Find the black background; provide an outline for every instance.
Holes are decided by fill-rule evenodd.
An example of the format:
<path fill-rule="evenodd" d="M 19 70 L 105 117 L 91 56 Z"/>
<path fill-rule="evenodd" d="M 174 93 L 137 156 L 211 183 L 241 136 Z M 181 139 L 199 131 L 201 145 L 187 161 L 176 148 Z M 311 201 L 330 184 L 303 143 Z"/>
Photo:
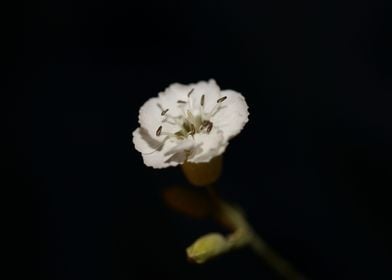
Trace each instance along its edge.
<path fill-rule="evenodd" d="M 388 190 L 391 186 L 391 65 L 391 5 L 384 1 L 146 1 L 141 2 L 112 0 L 64 1 L 27 1 L 19 8 L 23 31 L 17 34 L 16 58 L 11 61 L 8 83 L 11 91 L 19 92 L 10 116 L 17 125 L 14 132 L 18 156 L 17 167 L 18 181 L 32 187 L 33 203 L 33 229 L 39 239 L 35 255 L 40 279 L 216 279 L 278 279 L 274 273 L 247 250 L 231 253 L 201 267 L 187 263 L 183 249 L 201 234 L 218 229 L 213 223 L 191 220 L 167 208 L 161 196 L 163 189 L 174 184 L 186 184 L 181 173 L 176 167 L 158 171 L 143 165 L 141 157 L 131 144 L 131 133 L 137 126 L 138 110 L 143 103 L 173 82 L 187 83 L 214 78 L 223 89 L 235 89 L 245 96 L 250 108 L 250 120 L 243 132 L 232 141 L 225 155 L 225 167 L 219 190 L 224 197 L 241 205 L 258 232 L 276 249 L 312 279 L 390 279 L 391 250 L 389 225 L 391 208 Z"/>

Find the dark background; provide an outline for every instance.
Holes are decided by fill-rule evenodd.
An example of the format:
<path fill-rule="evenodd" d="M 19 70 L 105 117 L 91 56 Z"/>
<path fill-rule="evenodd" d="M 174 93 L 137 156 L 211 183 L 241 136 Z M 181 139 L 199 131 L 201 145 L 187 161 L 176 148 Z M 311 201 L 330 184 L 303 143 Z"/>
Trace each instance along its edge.
<path fill-rule="evenodd" d="M 9 118 L 17 124 L 14 132 L 17 156 L 21 159 L 16 161 L 17 182 L 31 187 L 33 202 L 32 218 L 35 241 L 35 268 L 41 279 L 219 279 L 279 279 L 247 249 L 232 253 L 203 266 L 187 264 L 184 248 L 201 234 L 220 229 L 210 222 L 193 221 L 165 207 L 161 194 L 167 186 L 186 183 L 179 170 L 174 168 L 157 171 L 145 166 L 131 143 L 131 133 L 136 128 L 139 106 L 173 82 L 189 83 L 214 77 L 223 89 L 235 89 L 245 96 L 250 108 L 250 120 L 243 132 L 232 141 L 225 155 L 225 168 L 219 189 L 223 197 L 241 204 L 256 229 L 265 239 L 311 279 L 390 279 L 391 244 L 390 237 L 391 204 L 388 190 L 391 186 L 391 88 L 391 5 L 386 1 L 144 1 L 137 2 L 112 0 L 64 1 L 27 1 L 18 9 L 22 30 L 16 34 L 16 54 L 9 67 L 8 84 L 10 92 L 19 92 Z"/>

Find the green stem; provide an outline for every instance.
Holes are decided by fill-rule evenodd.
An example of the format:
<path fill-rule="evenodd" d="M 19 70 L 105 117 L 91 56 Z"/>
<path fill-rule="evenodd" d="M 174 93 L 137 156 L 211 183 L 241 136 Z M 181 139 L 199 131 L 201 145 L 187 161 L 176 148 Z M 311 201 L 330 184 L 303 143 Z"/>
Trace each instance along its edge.
<path fill-rule="evenodd" d="M 249 237 L 248 243 L 256 254 L 259 256 L 283 278 L 287 280 L 305 280 L 306 278 L 300 273 L 286 260 L 282 257 L 274 250 L 259 236 L 255 232 L 240 209 L 239 209 L 220 199 L 214 187 L 211 184 L 207 189 L 213 203 L 217 209 L 217 213 L 216 217 L 218 221 L 230 226 L 235 231 L 232 235 L 235 239 L 235 232 L 239 233 L 240 232 L 247 232 Z M 240 238 L 234 242 L 236 242 L 243 238 L 243 234 L 240 234 Z"/>
<path fill-rule="evenodd" d="M 253 234 L 253 238 L 250 245 L 254 252 L 267 262 L 271 267 L 285 279 L 290 280 L 305 280 L 306 278 L 293 267 L 288 261 L 283 258 L 267 244 L 267 243 L 254 233 Z"/>

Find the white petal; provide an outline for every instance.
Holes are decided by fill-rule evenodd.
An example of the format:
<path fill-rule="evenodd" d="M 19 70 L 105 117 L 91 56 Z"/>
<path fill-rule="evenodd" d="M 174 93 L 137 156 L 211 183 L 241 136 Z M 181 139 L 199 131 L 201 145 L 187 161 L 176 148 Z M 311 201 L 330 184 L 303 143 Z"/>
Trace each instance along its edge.
<path fill-rule="evenodd" d="M 178 101 L 182 101 L 186 102 L 187 100 L 187 95 L 190 91 L 193 88 L 189 85 L 185 85 L 177 83 L 174 83 L 167 87 L 164 92 L 160 92 L 159 95 L 159 100 L 162 105 L 165 109 L 167 108 L 169 109 L 168 114 L 169 114 L 174 117 L 178 117 L 184 113 L 184 109 L 186 105 L 178 103 Z"/>
<path fill-rule="evenodd" d="M 220 98 L 220 88 L 212 78 L 208 82 L 202 81 L 195 84 L 189 85 L 194 89 L 191 95 L 192 108 L 191 112 L 197 115 L 200 110 L 201 106 L 201 99 L 204 94 L 204 105 L 203 112 L 210 112 L 216 104 L 216 100 Z"/>
<path fill-rule="evenodd" d="M 162 122 L 166 118 L 161 114 L 163 109 L 165 110 L 160 102 L 159 98 L 151 98 L 146 101 L 140 109 L 139 114 L 139 122 L 141 127 L 145 128 L 153 139 L 161 141 L 165 138 L 164 134 L 159 135 L 161 136 L 156 136 L 156 132 L 161 125 L 162 127 L 162 131 L 167 132 L 173 133 L 178 131 L 178 126 L 171 124 L 168 122 Z"/>
<path fill-rule="evenodd" d="M 165 153 L 168 155 L 184 152 L 186 150 L 192 150 L 194 147 L 195 143 L 192 138 L 191 139 L 190 137 L 186 139 L 181 141 L 178 141 L 176 146 L 173 147 Z"/>
<path fill-rule="evenodd" d="M 188 151 L 189 151 L 193 150 L 195 143 L 193 140 L 189 139 L 184 139 L 186 140 L 181 140 L 177 142 L 176 146 L 172 147 L 172 148 L 165 152 L 165 155 L 170 157 L 165 161 L 170 162 L 176 162 L 182 164 L 186 160 Z"/>
<path fill-rule="evenodd" d="M 210 112 L 216 103 L 216 101 L 219 97 L 220 88 L 212 78 L 208 82 L 204 81 L 187 85 L 176 83 L 172 84 L 163 92 L 159 93 L 159 102 L 166 108 L 170 108 L 168 113 L 175 117 L 182 115 L 186 110 L 190 110 L 193 114 L 197 115 L 200 111 L 202 95 L 205 95 L 204 109 L 206 112 Z M 177 101 L 184 101 L 188 104 L 181 104 Z M 188 94 L 192 91 L 192 92 L 188 99 Z"/>
<path fill-rule="evenodd" d="M 220 108 L 215 115 L 214 114 L 210 120 L 214 124 L 214 128 L 215 127 L 222 131 L 225 142 L 238 134 L 243 128 L 248 121 L 249 114 L 247 105 L 244 97 L 239 93 L 232 90 L 225 90 L 221 92 L 221 96 L 227 96 L 227 100 L 223 101 Z"/>
<path fill-rule="evenodd" d="M 150 153 L 157 150 L 161 150 L 164 144 L 163 141 L 159 141 L 151 137 L 147 130 L 143 128 L 139 127 L 141 128 L 138 128 L 132 133 L 133 137 L 133 142 L 135 146 L 135 149 L 140 152 L 145 154 Z"/>
<path fill-rule="evenodd" d="M 173 154 L 167 154 L 174 147 L 178 145 L 176 141 L 168 140 L 159 142 L 151 137 L 146 129 L 138 128 L 133 133 L 133 142 L 136 148 L 142 155 L 144 163 L 148 166 L 155 168 L 163 168 L 171 166 L 175 166 L 181 163 L 185 160 L 174 156 L 173 158 Z"/>
<path fill-rule="evenodd" d="M 194 134 L 194 149 L 192 152 L 191 156 L 188 161 L 197 163 L 210 161 L 213 158 L 223 153 L 227 145 L 227 143 L 224 139 L 223 135 L 221 131 L 216 129 L 212 129 L 210 133 Z"/>

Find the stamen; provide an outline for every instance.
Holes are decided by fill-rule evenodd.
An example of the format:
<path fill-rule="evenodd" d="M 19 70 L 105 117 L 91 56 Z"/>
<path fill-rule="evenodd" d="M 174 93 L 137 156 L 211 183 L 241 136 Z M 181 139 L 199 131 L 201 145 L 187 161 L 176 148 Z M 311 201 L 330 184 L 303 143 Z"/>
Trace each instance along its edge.
<path fill-rule="evenodd" d="M 162 126 L 159 126 L 159 127 L 156 132 L 156 136 L 160 136 L 162 131 Z"/>
<path fill-rule="evenodd" d="M 157 103 L 158 108 L 162 111 L 164 110 L 161 104 L 159 103 Z"/>
<path fill-rule="evenodd" d="M 204 106 L 205 101 L 205 97 L 204 93 L 201 97 L 201 101 L 200 102 L 201 106 Z"/>
<path fill-rule="evenodd" d="M 218 112 L 221 107 L 221 103 L 227 99 L 227 96 L 224 96 L 222 97 L 218 99 L 217 98 L 217 103 L 215 105 L 209 113 L 208 115 L 209 117 L 213 116 Z"/>
<path fill-rule="evenodd" d="M 181 104 L 185 104 L 188 102 L 181 100 L 177 100 L 177 103 Z"/>
<path fill-rule="evenodd" d="M 181 139 L 180 140 L 185 138 L 183 132 L 181 131 L 179 131 L 174 134 L 177 139 Z"/>
<path fill-rule="evenodd" d="M 182 124 L 178 121 L 171 119 L 167 116 L 166 115 L 165 119 L 162 120 L 162 123 L 167 123 L 173 125 L 180 125 Z"/>
<path fill-rule="evenodd" d="M 220 98 L 217 100 L 217 103 L 221 103 L 227 99 L 227 96 L 224 96 Z"/>
<path fill-rule="evenodd" d="M 189 134 L 193 136 L 196 132 L 195 126 L 192 124 L 191 123 L 191 128 Z"/>
<path fill-rule="evenodd" d="M 166 109 L 161 112 L 161 116 L 164 116 L 169 110 L 170 109 Z"/>
<path fill-rule="evenodd" d="M 207 128 L 207 133 L 208 133 L 212 130 L 213 126 L 213 123 L 211 121 L 205 120 L 204 121 L 203 120 L 199 129 L 201 130 L 205 128 Z"/>
<path fill-rule="evenodd" d="M 204 120 L 201 125 L 202 127 L 206 127 L 210 122 L 211 121 L 205 120 Z"/>
<path fill-rule="evenodd" d="M 194 88 L 193 88 L 188 92 L 187 97 L 189 98 L 193 92 L 194 90 Z"/>
<path fill-rule="evenodd" d="M 190 110 L 187 110 L 187 115 L 188 117 L 190 122 L 193 123 L 194 123 L 194 117 Z"/>
<path fill-rule="evenodd" d="M 213 127 L 213 123 L 211 122 L 209 122 L 207 126 L 207 133 L 210 133 Z"/>

